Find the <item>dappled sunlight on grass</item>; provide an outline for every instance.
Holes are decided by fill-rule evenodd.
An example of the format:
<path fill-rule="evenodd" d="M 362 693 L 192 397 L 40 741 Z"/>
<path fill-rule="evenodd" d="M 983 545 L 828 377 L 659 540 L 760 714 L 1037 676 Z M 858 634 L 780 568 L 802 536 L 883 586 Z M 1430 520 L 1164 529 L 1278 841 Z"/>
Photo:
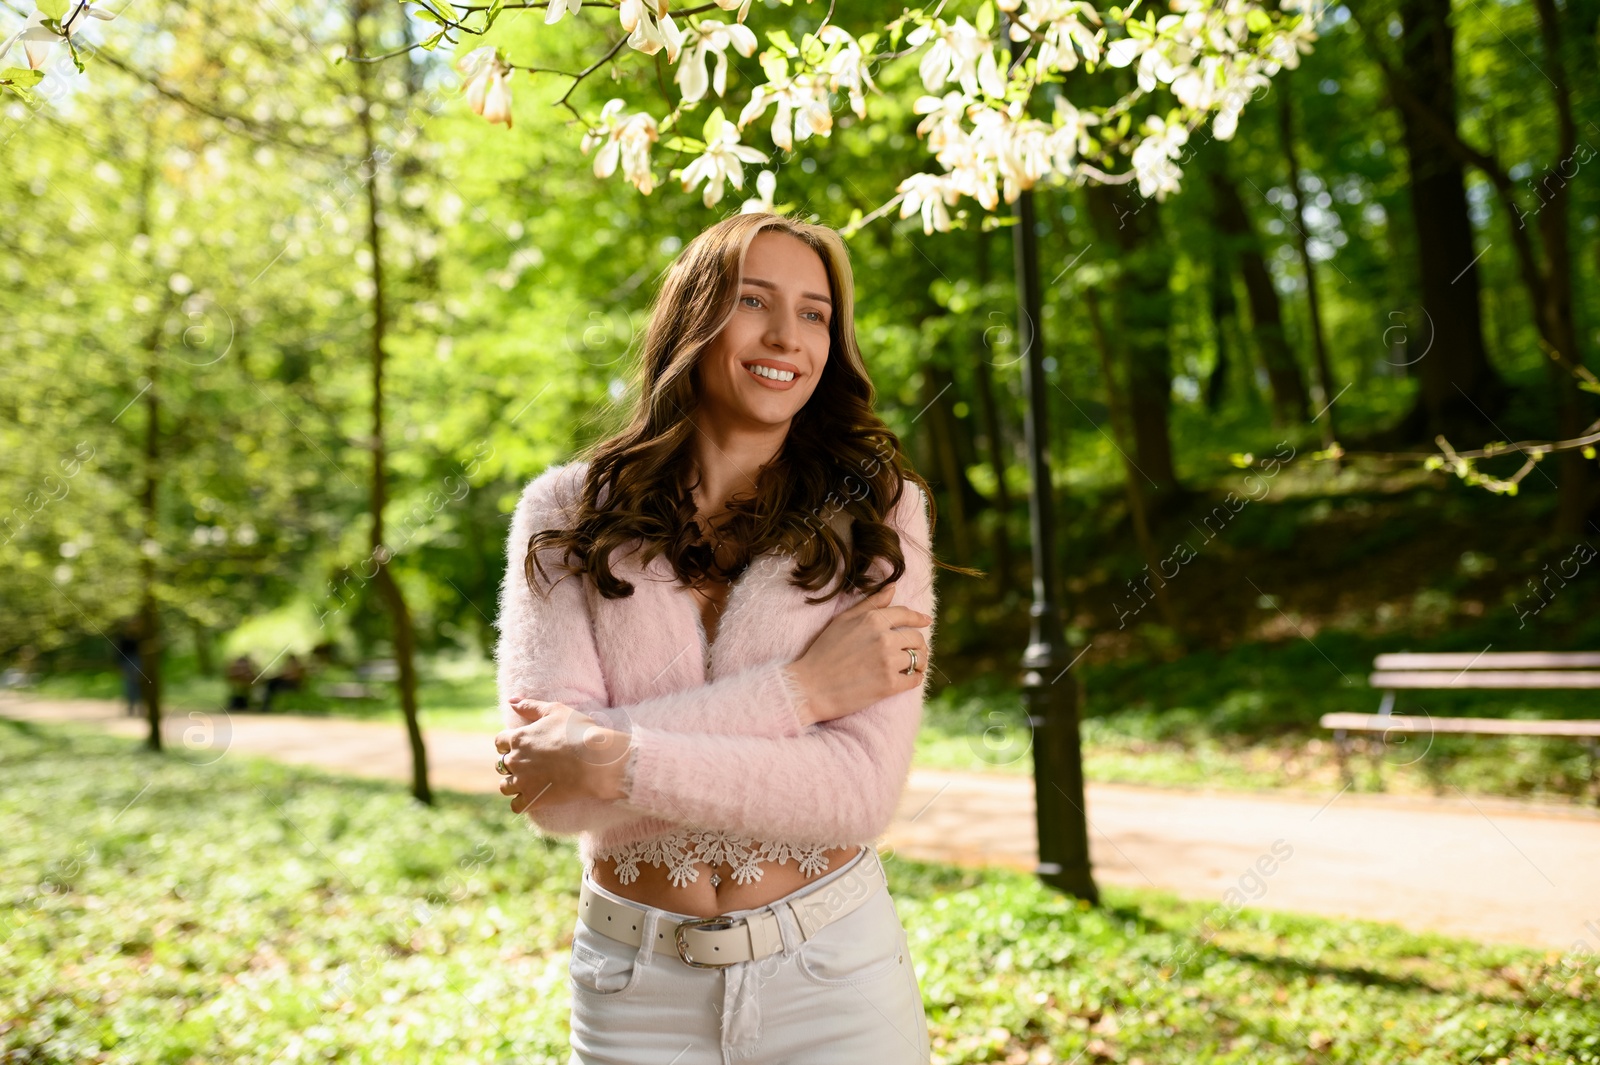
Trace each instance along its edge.
<path fill-rule="evenodd" d="M 442 793 L 435 808 L 418 807 L 400 784 L 345 780 L 235 756 L 201 768 L 100 734 L 0 720 L 0 835 L 7 843 L 0 883 L 0 1057 L 26 1062 L 564 1062 L 568 997 L 565 968 L 580 868 L 571 842 L 544 842 L 493 798 Z M 1437 1062 L 1562 1060 L 1600 1062 L 1600 977 L 1553 952 L 1483 946 L 1384 927 L 1184 902 L 1160 892 L 1107 888 L 1103 907 L 1089 908 L 1023 874 L 915 863 L 885 851 L 886 866 L 921 979 L 938 1063 L 1074 1061 Z"/>

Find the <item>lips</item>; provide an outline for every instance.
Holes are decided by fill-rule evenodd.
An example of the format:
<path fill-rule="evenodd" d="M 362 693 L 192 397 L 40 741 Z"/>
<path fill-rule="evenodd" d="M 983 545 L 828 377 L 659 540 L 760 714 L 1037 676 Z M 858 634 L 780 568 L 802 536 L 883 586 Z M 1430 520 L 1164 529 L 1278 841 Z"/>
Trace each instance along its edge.
<path fill-rule="evenodd" d="M 748 360 L 742 363 L 745 367 L 754 366 L 763 366 L 771 369 L 793 373 L 799 377 L 799 368 L 793 364 L 786 361 L 766 358 Z"/>
<path fill-rule="evenodd" d="M 800 376 L 798 369 L 792 364 L 777 360 L 763 358 L 743 363 L 747 375 L 760 385 L 771 390 L 784 391 L 792 388 L 797 384 Z M 786 381 L 782 381 L 760 375 L 750 369 L 755 366 L 793 373 L 794 377 Z"/>

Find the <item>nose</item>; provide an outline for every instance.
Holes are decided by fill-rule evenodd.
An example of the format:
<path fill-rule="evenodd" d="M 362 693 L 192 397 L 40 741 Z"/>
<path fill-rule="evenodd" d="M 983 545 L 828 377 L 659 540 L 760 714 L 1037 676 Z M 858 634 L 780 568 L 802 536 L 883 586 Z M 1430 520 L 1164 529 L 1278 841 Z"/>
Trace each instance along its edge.
<path fill-rule="evenodd" d="M 799 346 L 796 339 L 796 325 L 788 316 L 780 314 L 772 319 L 768 329 L 766 339 L 768 343 L 774 345 L 781 350 L 797 350 Z"/>

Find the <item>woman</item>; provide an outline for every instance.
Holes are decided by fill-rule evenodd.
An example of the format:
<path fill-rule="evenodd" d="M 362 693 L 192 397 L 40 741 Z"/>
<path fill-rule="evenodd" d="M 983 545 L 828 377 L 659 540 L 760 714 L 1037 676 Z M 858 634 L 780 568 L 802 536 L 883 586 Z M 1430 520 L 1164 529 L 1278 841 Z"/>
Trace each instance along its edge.
<path fill-rule="evenodd" d="M 689 244 L 668 271 L 643 340 L 639 407 L 628 429 L 530 483 L 513 517 L 497 654 L 506 730 L 495 737 L 504 794 L 545 833 L 577 835 L 585 868 L 570 960 L 573 1064 L 927 1063 L 927 1023 L 905 936 L 874 845 L 895 813 L 920 721 L 935 604 L 926 482 L 905 468 L 898 441 L 872 410 L 874 393 L 853 334 L 853 282 L 845 246 L 834 231 L 768 214 L 740 214 L 713 225 Z"/>

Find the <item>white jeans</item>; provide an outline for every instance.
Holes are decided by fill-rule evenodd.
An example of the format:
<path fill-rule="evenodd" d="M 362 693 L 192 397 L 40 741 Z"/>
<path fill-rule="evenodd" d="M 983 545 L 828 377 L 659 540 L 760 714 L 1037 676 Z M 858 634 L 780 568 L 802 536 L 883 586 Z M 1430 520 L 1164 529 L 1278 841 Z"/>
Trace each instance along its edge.
<path fill-rule="evenodd" d="M 836 1065 L 842 1061 L 886 1065 L 927 1065 L 930 1055 L 926 1017 L 903 926 L 887 888 L 880 885 L 861 906 L 804 941 L 789 902 L 819 889 L 862 861 L 880 861 L 874 848 L 866 847 L 849 862 L 767 906 L 731 912 L 732 918 L 769 910 L 778 918 L 783 942 L 781 953 L 716 969 L 699 969 L 686 964 L 673 949 L 656 949 L 658 924 L 691 917 L 624 899 L 589 880 L 592 891 L 639 911 L 643 944 L 636 948 L 595 932 L 577 920 L 567 983 L 572 995 L 570 1065 Z"/>

